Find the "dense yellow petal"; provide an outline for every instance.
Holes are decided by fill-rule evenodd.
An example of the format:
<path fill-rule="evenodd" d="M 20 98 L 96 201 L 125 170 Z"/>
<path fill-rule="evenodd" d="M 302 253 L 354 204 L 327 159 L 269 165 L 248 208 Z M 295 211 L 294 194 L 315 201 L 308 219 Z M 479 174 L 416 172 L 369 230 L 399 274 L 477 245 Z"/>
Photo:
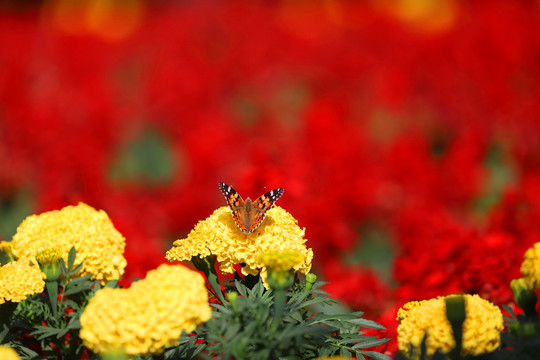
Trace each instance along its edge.
<path fill-rule="evenodd" d="M 426 334 L 427 355 L 432 356 L 438 348 L 443 352 L 448 352 L 455 346 L 455 342 L 450 324 L 446 317 L 445 297 L 418 302 L 407 303 L 398 313 L 398 344 L 400 351 L 408 355 L 411 344 L 418 355 L 421 342 Z M 503 321 L 502 314 L 498 307 L 476 295 L 464 295 L 466 302 L 466 318 L 463 324 L 462 355 L 477 355 L 493 351 L 500 346 L 500 333 L 503 329 Z"/>
<path fill-rule="evenodd" d="M 215 255 L 220 263 L 220 269 L 222 273 L 230 273 L 234 272 L 233 264 L 242 264 L 242 274 L 258 275 L 261 270 L 261 275 L 265 280 L 266 266 L 260 262 L 259 255 L 271 251 L 283 252 L 287 251 L 300 254 L 304 260 L 294 266 L 294 270 L 307 274 L 311 268 L 313 253 L 312 249 L 306 247 L 305 230 L 299 227 L 292 215 L 280 207 L 276 206 L 267 212 L 266 220 L 253 232 L 247 235 L 241 232 L 235 224 L 229 207 L 221 207 L 205 220 L 199 222 L 186 238 L 175 241 L 172 248 L 167 253 L 166 258 L 170 261 L 186 261 L 195 256 L 205 257 L 209 255 Z"/>
<path fill-rule="evenodd" d="M 58 249 L 66 262 L 71 247 L 75 246 L 77 252 L 76 263 L 85 262 L 79 276 L 93 274 L 94 278 L 104 282 L 121 278 L 127 263 L 123 255 L 125 246 L 125 239 L 115 228 L 107 214 L 103 211 L 98 211 L 88 205 L 81 203 L 76 206 L 68 206 L 61 209 L 27 217 L 19 226 L 12 242 L 12 251 L 17 258 L 36 262 L 35 257 L 39 252 L 52 248 Z"/>
<path fill-rule="evenodd" d="M 20 358 L 16 351 L 12 348 L 8 346 L 2 345 L 0 345 L 0 359 L 5 360 L 20 360 Z"/>
<path fill-rule="evenodd" d="M 86 346 L 96 353 L 103 353 L 112 349 L 123 349 L 128 355 L 158 354 L 162 352 L 164 347 L 175 345 L 182 332 L 191 332 L 202 323 L 210 319 L 211 311 L 203 277 L 198 273 L 180 265 L 173 266 L 163 264 L 155 270 L 149 271 L 145 279 L 133 283 L 129 289 L 117 289 L 105 288 L 98 291 L 90 301 L 81 317 L 81 328 L 80 335 Z"/>
<path fill-rule="evenodd" d="M 540 289 L 540 242 L 533 244 L 533 246 L 527 250 L 524 256 L 524 260 L 521 266 L 521 272 L 526 283 L 529 289 Z"/>
<path fill-rule="evenodd" d="M 44 292 L 43 291 L 45 284 L 44 280 L 46 275 L 36 266 L 31 266 L 28 262 L 19 260 L 11 262 L 1 267 L 0 268 L 0 305 L 6 301 L 19 302 L 25 299 L 27 295 Z"/>

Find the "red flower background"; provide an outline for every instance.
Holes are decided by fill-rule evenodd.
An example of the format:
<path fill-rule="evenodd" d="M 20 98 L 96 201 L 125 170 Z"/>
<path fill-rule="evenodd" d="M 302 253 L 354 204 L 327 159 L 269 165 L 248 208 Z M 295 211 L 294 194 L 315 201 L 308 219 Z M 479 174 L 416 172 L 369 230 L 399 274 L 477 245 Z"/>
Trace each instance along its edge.
<path fill-rule="evenodd" d="M 171 244 L 225 202 L 217 187 L 219 180 L 232 185 L 244 196 L 257 197 L 266 189 L 284 187 L 286 192 L 278 202 L 297 218 L 315 252 L 315 272 L 329 284 L 325 289 L 354 309 L 361 310 L 388 327 L 388 336 L 395 337 L 395 310 L 405 302 L 458 292 L 476 293 L 501 305 L 512 301 L 509 281 L 518 276 L 524 250 L 540 238 L 540 5 L 538 1 L 379 0 L 365 1 L 219 1 L 55 0 L 57 1 L 0 2 L 0 232 L 9 239 L 24 216 L 83 201 L 106 211 L 127 239 L 127 282 L 165 261 L 164 254 Z M 394 341 L 385 350 L 394 351 Z"/>

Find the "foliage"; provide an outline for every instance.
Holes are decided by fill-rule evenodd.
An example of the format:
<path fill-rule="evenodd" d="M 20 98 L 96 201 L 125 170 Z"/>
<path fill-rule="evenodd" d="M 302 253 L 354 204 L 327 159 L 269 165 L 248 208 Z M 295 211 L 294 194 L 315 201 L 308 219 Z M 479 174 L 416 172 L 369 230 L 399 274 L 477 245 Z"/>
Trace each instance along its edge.
<path fill-rule="evenodd" d="M 212 319 L 192 333 L 181 335 L 177 346 L 168 348 L 160 355 L 137 355 L 134 359 L 256 359 L 260 358 L 281 359 L 312 359 L 324 356 L 338 355 L 363 359 L 367 356 L 373 359 L 390 359 L 389 357 L 367 349 L 384 343 L 389 340 L 365 335 L 362 328 L 383 329 L 381 325 L 362 318 L 362 312 L 343 312 L 340 304 L 321 289 L 322 283 L 315 283 L 315 276 L 301 282 L 297 275 L 289 289 L 266 289 L 260 276 L 241 276 L 237 273 L 235 280 L 226 286 L 224 294 L 215 269 L 215 258 L 210 257 L 196 263 L 207 277 L 214 298 Z M 71 248 L 67 264 L 60 258 L 60 277 L 55 280 L 47 279 L 46 289 L 43 293 L 30 296 L 19 304 L 9 303 L 12 312 L 8 332 L 3 334 L 3 344 L 13 347 L 26 360 L 47 358 L 54 359 L 109 358 L 110 354 L 94 354 L 85 347 L 79 336 L 80 324 L 79 318 L 91 298 L 103 287 L 99 281 L 92 280 L 91 275 L 76 277 L 84 264 L 75 264 L 76 250 Z M 111 281 L 104 287 L 118 287 L 117 281 Z"/>
<path fill-rule="evenodd" d="M 91 279 L 92 275 L 77 277 L 77 273 L 81 270 L 83 263 L 75 264 L 76 251 L 73 247 L 69 254 L 67 265 L 62 258 L 59 263 L 61 272 L 60 278 L 54 281 L 47 280 L 46 292 L 30 296 L 19 304 L 14 311 L 9 330 L 2 342 L 14 348 L 20 355 L 22 359 L 41 359 L 45 357 L 52 359 L 76 359 L 81 357 L 86 351 L 79 337 L 80 322 L 79 318 L 89 300 L 102 286 L 99 281 Z M 118 287 L 117 281 L 111 281 L 104 287 Z M 59 291 L 50 290 L 56 286 Z"/>
<path fill-rule="evenodd" d="M 282 289 L 273 289 L 267 290 L 259 276 L 249 276 L 241 277 L 237 272 L 234 282 L 228 285 L 223 296 L 219 281 L 209 281 L 218 303 L 213 304 L 213 318 L 192 334 L 184 336 L 182 345 L 165 353 L 165 359 L 179 359 L 190 358 L 213 359 L 217 357 L 221 359 L 311 359 L 319 357 L 338 355 L 348 357 L 355 356 L 362 360 L 366 354 L 373 359 L 390 359 L 388 356 L 365 349 L 385 343 L 389 340 L 365 335 L 361 328 L 384 329 L 381 325 L 369 320 L 363 319 L 361 312 L 343 312 L 338 302 L 329 297 L 327 293 L 319 289 L 324 283 L 301 282 L 296 275 L 293 286 L 282 292 L 285 296 L 281 299 Z M 213 258 L 195 262 L 208 279 L 217 279 Z M 279 305 L 281 301 L 285 302 L 281 310 Z"/>

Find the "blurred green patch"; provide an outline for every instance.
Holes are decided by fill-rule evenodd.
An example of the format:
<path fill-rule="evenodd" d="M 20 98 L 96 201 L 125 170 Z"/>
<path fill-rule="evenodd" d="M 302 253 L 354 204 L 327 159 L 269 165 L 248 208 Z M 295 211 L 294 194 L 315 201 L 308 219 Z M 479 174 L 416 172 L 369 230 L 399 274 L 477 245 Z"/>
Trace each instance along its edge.
<path fill-rule="evenodd" d="M 390 232 L 382 226 L 375 224 L 368 224 L 363 226 L 360 230 L 361 239 L 356 247 L 347 260 L 352 263 L 359 264 L 365 267 L 373 269 L 382 279 L 389 283 L 392 281 L 393 261 L 396 254 L 396 250 L 391 238 Z"/>
<path fill-rule="evenodd" d="M 115 156 L 109 169 L 108 176 L 110 181 L 114 183 L 135 183 L 147 185 L 156 185 L 166 183 L 171 181 L 177 169 L 177 165 L 172 146 L 163 135 L 162 133 L 154 129 L 150 129 L 143 132 L 138 136 L 120 147 Z"/>
<path fill-rule="evenodd" d="M 11 240 L 12 236 L 16 233 L 18 227 L 23 220 L 28 216 L 33 213 L 34 205 L 33 198 L 28 190 L 23 189 L 18 191 L 9 193 L 7 196 L 0 196 L 0 240 Z"/>
<path fill-rule="evenodd" d="M 499 143 L 492 143 L 487 152 L 484 164 L 487 170 L 487 177 L 483 186 L 483 192 L 474 202 L 472 206 L 475 214 L 482 215 L 488 213 L 491 208 L 497 204 L 500 200 L 504 190 L 507 186 L 517 181 L 517 172 L 507 151 Z"/>

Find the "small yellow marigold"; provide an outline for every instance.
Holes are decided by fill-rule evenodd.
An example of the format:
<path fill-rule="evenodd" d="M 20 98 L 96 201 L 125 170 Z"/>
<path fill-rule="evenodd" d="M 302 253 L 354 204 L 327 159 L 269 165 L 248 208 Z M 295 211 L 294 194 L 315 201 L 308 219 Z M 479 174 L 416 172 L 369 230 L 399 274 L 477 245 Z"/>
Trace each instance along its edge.
<path fill-rule="evenodd" d="M 455 342 L 450 323 L 446 317 L 446 310 L 445 297 L 438 298 L 424 301 L 405 304 L 403 308 L 409 310 L 405 312 L 402 308 L 398 313 L 398 344 L 400 351 L 409 356 L 409 346 L 413 345 L 417 356 L 420 350 L 420 345 L 427 332 L 426 344 L 428 356 L 432 356 L 438 348 L 443 352 L 448 352 L 455 346 Z M 466 318 L 463 324 L 462 355 L 477 355 L 493 351 L 500 346 L 500 333 L 503 329 L 503 321 L 502 314 L 498 307 L 476 295 L 463 295 L 466 301 Z"/>
<path fill-rule="evenodd" d="M 12 250 L 15 256 L 21 259 L 27 259 L 35 262 L 35 256 L 40 252 L 54 247 L 61 251 L 63 259 L 67 262 L 67 258 L 71 247 L 75 246 L 77 252 L 76 259 L 76 264 L 85 261 L 79 276 L 93 274 L 95 279 L 100 280 L 104 282 L 121 278 L 127 263 L 123 255 L 125 246 L 125 239 L 115 228 L 107 214 L 103 211 L 98 211 L 82 202 L 75 206 L 68 206 L 61 209 L 27 217 L 19 226 L 12 242 Z"/>
<path fill-rule="evenodd" d="M 247 235 L 241 232 L 235 224 L 229 207 L 222 207 L 218 209 L 208 218 L 199 222 L 186 238 L 175 241 L 172 248 L 167 252 L 166 257 L 169 261 L 181 261 L 190 260 L 195 256 L 205 257 L 211 255 L 216 255 L 220 265 L 221 273 L 233 273 L 233 264 L 243 264 L 242 271 L 244 275 L 257 275 L 262 268 L 261 277 L 266 278 L 265 265 L 260 262 L 259 255 L 271 251 L 287 251 L 300 254 L 304 261 L 294 266 L 294 270 L 307 274 L 311 268 L 313 253 L 312 249 L 306 247 L 305 229 L 300 228 L 292 215 L 280 207 L 276 206 L 267 212 L 266 220 L 255 231 Z"/>
<path fill-rule="evenodd" d="M 55 264 L 59 262 L 62 257 L 62 253 L 56 248 L 48 248 L 50 249 L 43 250 L 37 253 L 35 257 L 38 264 L 42 265 L 51 264 Z"/>
<path fill-rule="evenodd" d="M 0 345 L 0 359 L 5 360 L 20 360 L 20 358 L 17 352 L 12 348 L 8 346 Z"/>
<path fill-rule="evenodd" d="M 200 274 L 180 265 L 167 265 L 163 264 L 155 270 L 149 271 L 145 279 L 133 283 L 129 289 L 119 289 L 105 288 L 98 291 L 90 301 L 80 319 L 81 325 L 80 335 L 86 346 L 96 353 L 104 353 L 112 349 L 122 349 L 129 355 L 158 354 L 162 352 L 164 347 L 175 345 L 182 332 L 190 332 L 211 317 L 211 309 L 208 303 L 208 297 L 204 279 Z"/>
<path fill-rule="evenodd" d="M 524 256 L 525 260 L 523 262 L 521 266 L 521 272 L 526 283 L 529 289 L 540 289 L 540 242 L 537 242 L 530 248 L 526 251 Z"/>
<path fill-rule="evenodd" d="M 0 304 L 7 302 L 5 301 L 19 302 L 25 299 L 27 295 L 43 292 L 45 284 L 44 280 L 45 276 L 37 266 L 31 266 L 28 262 L 19 260 L 11 262 L 1 267 L 0 268 Z"/>

